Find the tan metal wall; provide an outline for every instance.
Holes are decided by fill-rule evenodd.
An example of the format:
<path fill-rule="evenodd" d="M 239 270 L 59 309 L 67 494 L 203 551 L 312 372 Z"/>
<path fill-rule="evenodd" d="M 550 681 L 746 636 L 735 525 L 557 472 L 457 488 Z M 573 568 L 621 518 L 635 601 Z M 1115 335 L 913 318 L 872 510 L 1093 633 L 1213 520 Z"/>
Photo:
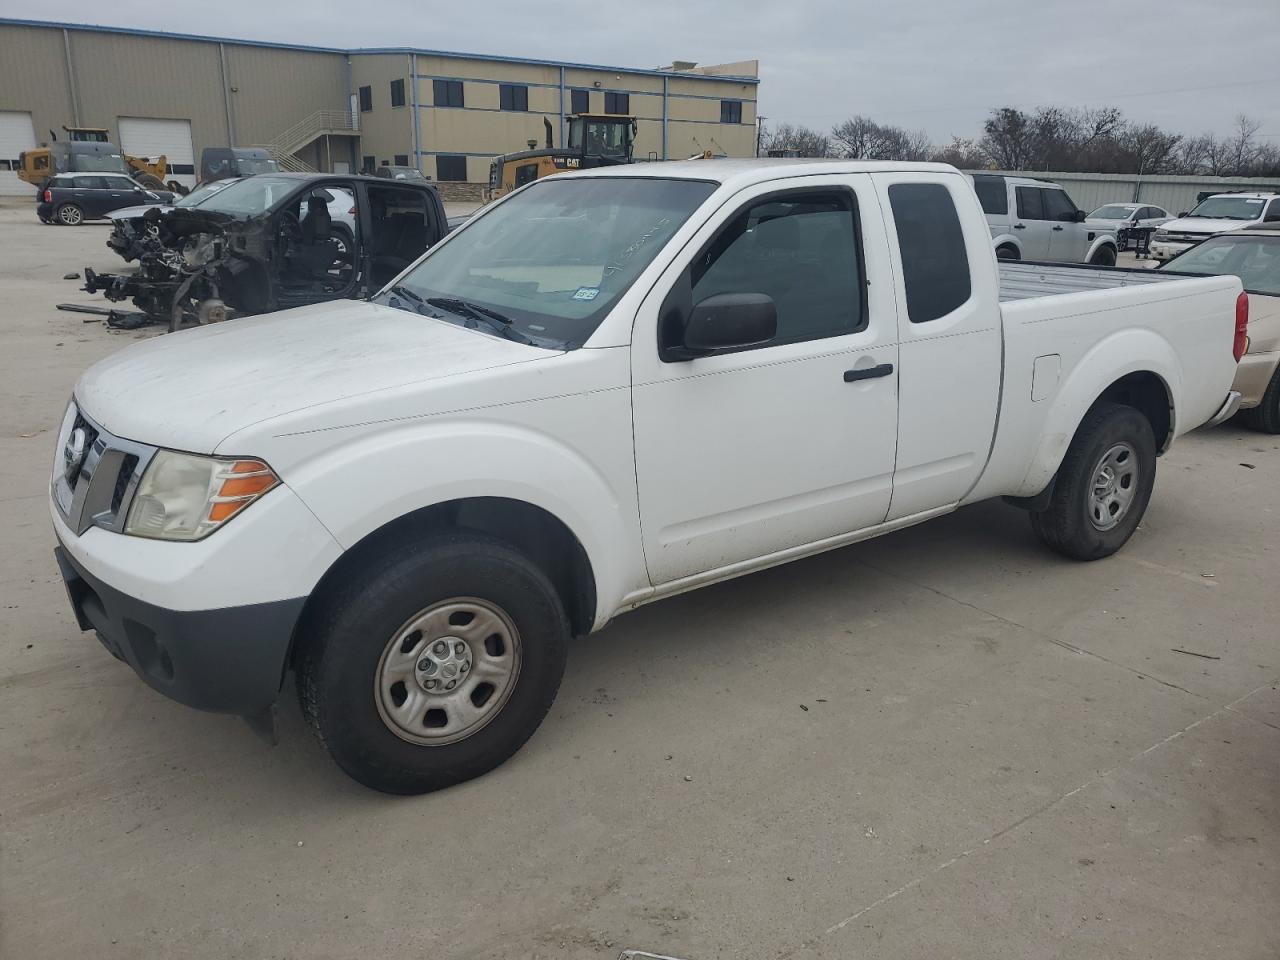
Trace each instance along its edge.
<path fill-rule="evenodd" d="M 225 43 L 237 144 L 243 146 L 272 142 L 278 134 L 320 110 L 345 110 L 348 106 L 347 58 L 341 54 L 242 46 Z"/>
<path fill-rule="evenodd" d="M 71 96 L 64 67 L 62 31 L 43 28 L 7 26 L 0 28 L 0 110 L 31 112 L 37 141 L 44 141 L 52 127 L 62 139 L 61 125 L 73 123 Z"/>
<path fill-rule="evenodd" d="M 361 156 L 374 156 L 376 164 L 393 163 L 397 154 L 407 155 L 412 166 L 414 149 L 413 114 L 413 89 L 409 66 L 410 56 L 406 54 L 387 54 L 383 55 L 357 55 L 351 57 L 351 87 L 353 94 L 362 86 L 371 86 L 373 110 L 359 114 Z M 405 107 L 391 107 L 390 82 L 402 78 L 405 82 Z"/>

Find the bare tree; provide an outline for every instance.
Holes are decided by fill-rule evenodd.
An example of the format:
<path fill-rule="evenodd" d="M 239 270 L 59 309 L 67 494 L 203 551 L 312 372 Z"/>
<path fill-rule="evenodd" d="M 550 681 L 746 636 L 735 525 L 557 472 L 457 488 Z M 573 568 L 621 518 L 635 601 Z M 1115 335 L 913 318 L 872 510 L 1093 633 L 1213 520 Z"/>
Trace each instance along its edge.
<path fill-rule="evenodd" d="M 978 144 L 998 169 L 1016 170 L 1029 168 L 1035 158 L 1031 121 L 1027 114 L 1013 107 L 995 108 L 983 127 L 983 135 Z"/>
<path fill-rule="evenodd" d="M 831 133 L 832 146 L 840 156 L 851 159 L 904 160 L 927 160 L 933 152 L 933 146 L 925 131 L 910 131 L 894 126 L 879 124 L 869 118 L 855 116 L 834 127 Z"/>
<path fill-rule="evenodd" d="M 946 146 L 935 151 L 931 158 L 934 162 L 947 163 L 963 170 L 973 170 L 986 168 L 991 159 L 972 140 L 953 135 L 950 143 Z"/>
<path fill-rule="evenodd" d="M 766 130 L 762 138 L 762 153 L 772 150 L 787 151 L 795 151 L 799 157 L 824 157 L 829 155 L 829 138 L 820 132 L 800 125 L 793 125 L 789 123 L 781 123 L 771 130 Z"/>

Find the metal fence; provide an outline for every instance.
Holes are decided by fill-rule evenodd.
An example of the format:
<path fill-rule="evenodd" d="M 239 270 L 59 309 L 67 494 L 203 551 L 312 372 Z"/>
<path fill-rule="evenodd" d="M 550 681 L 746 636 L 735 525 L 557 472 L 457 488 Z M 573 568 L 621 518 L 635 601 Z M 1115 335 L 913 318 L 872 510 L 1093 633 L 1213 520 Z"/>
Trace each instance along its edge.
<path fill-rule="evenodd" d="M 1131 174 L 1115 174 L 973 170 L 967 172 L 975 174 L 996 174 L 1037 178 L 1061 184 L 1079 208 L 1088 212 L 1107 203 L 1120 202 L 1142 202 L 1159 206 L 1174 214 L 1189 210 L 1196 204 L 1201 194 L 1246 190 L 1280 192 L 1280 181 L 1261 178 L 1234 178 L 1187 176 L 1142 176 Z"/>

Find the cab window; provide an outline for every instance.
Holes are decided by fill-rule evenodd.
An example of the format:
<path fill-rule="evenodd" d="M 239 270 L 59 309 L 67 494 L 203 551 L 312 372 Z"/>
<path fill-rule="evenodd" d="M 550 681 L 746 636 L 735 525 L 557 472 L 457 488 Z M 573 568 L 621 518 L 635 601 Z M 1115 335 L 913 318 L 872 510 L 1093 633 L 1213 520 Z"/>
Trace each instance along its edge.
<path fill-rule="evenodd" d="M 1019 186 L 1016 189 L 1017 214 L 1019 218 L 1031 220 L 1045 220 L 1042 198 L 1042 192 L 1039 188 Z"/>
<path fill-rule="evenodd" d="M 1064 191 L 1053 189 L 1042 189 L 1044 209 L 1044 219 L 1062 222 L 1075 222 L 1076 208 Z"/>
<path fill-rule="evenodd" d="M 867 326 L 856 200 L 850 192 L 842 190 L 793 191 L 764 198 L 742 209 L 689 267 L 693 304 L 720 293 L 764 293 L 773 299 L 777 310 L 777 335 L 770 345 L 850 334 Z"/>

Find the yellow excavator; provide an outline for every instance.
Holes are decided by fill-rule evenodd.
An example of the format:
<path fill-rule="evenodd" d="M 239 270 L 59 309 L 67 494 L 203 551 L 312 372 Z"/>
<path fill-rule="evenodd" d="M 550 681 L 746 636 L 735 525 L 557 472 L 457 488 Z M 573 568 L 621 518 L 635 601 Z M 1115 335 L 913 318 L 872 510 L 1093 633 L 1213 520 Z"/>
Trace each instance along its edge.
<path fill-rule="evenodd" d="M 494 200 L 525 184 L 550 175 L 595 167 L 632 163 L 637 124 L 636 117 L 610 114 L 576 114 L 568 118 L 568 143 L 562 148 L 554 147 L 552 123 L 544 117 L 545 147 L 536 149 L 536 140 L 529 140 L 529 150 L 498 156 L 491 162 L 489 182 L 484 192 L 486 201 Z"/>
<path fill-rule="evenodd" d="M 153 158 L 123 154 L 109 139 L 109 131 L 104 128 L 62 126 L 68 138 L 60 141 L 56 138 L 38 148 L 20 153 L 18 173 L 20 179 L 41 189 L 54 174 L 73 172 L 107 172 L 127 174 L 149 189 L 166 190 L 165 177 L 167 170 L 167 158 L 163 155 Z"/>

